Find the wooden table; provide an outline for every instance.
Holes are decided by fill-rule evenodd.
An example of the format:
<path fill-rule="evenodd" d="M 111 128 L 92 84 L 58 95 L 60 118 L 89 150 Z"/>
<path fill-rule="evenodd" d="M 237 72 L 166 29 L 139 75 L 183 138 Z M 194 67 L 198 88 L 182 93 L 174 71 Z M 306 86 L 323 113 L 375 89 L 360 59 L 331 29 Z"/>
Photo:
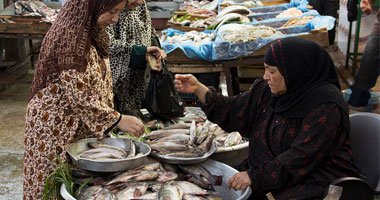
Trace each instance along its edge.
<path fill-rule="evenodd" d="M 0 18 L 6 18 L 11 20 L 16 23 L 0 23 L 0 83 L 5 83 L 14 82 L 15 77 L 12 77 L 12 72 L 17 70 L 21 67 L 30 59 L 31 64 L 34 69 L 34 65 L 35 57 L 39 52 L 34 50 L 39 48 L 34 48 L 32 40 L 42 40 L 49 29 L 51 25 L 50 23 L 40 22 L 40 17 L 30 17 L 8 16 L 0 16 Z M 17 62 L 12 59 L 11 61 L 4 61 L 3 54 L 4 51 L 12 50 L 14 48 L 19 48 L 19 52 L 11 52 L 18 54 L 13 56 L 17 58 Z M 18 46 L 17 40 L 27 40 L 29 48 L 30 49 L 28 53 L 24 53 L 21 49 L 26 46 Z M 13 41 L 15 44 L 8 42 L 8 46 L 5 45 L 6 41 L 10 39 L 18 39 Z"/>

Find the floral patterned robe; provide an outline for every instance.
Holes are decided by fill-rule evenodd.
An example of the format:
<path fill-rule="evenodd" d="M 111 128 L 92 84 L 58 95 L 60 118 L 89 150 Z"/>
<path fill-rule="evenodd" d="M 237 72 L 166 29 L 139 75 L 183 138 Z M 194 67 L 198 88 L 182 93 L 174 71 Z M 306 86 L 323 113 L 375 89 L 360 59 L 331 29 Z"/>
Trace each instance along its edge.
<path fill-rule="evenodd" d="M 95 137 L 102 138 L 105 136 L 105 132 L 109 131 L 119 120 L 120 114 L 113 109 L 113 102 L 112 81 L 108 58 L 103 60 L 98 54 L 94 46 L 90 48 L 90 59 L 86 71 L 81 73 L 73 69 L 63 71 L 59 74 L 56 73 L 49 76 L 45 88 L 41 90 L 32 98 L 28 104 L 26 114 L 24 166 L 24 199 L 42 199 L 43 192 L 45 181 L 49 174 L 55 170 L 56 166 L 55 159 L 56 154 L 65 162 L 67 160 L 66 155 L 66 149 L 71 143 L 80 139 Z"/>

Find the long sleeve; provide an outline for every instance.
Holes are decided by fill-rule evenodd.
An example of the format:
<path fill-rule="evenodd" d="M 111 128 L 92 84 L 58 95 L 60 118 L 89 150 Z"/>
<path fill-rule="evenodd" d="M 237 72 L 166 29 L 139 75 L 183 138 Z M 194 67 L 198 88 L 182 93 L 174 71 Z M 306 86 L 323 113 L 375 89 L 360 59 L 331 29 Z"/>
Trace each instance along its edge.
<path fill-rule="evenodd" d="M 218 124 L 223 130 L 231 132 L 234 131 L 238 131 L 244 136 L 248 136 L 251 127 L 249 123 L 256 120 L 255 119 L 258 107 L 258 103 L 263 92 L 265 83 L 262 81 L 256 81 L 250 90 L 243 93 L 239 95 L 232 97 L 226 97 L 222 95 L 217 93 L 214 88 L 210 87 L 209 91 L 206 95 L 206 104 L 202 105 L 202 108 L 206 114 L 208 119 L 213 122 Z"/>
<path fill-rule="evenodd" d="M 146 68 L 147 63 L 146 58 L 147 47 L 145 46 L 140 46 L 135 45 L 133 46 L 132 47 L 131 59 L 132 58 L 130 62 L 130 67 L 134 69 L 138 69 L 145 70 Z"/>
<path fill-rule="evenodd" d="M 301 127 L 296 137 L 292 143 L 290 148 L 274 158 L 274 159 L 261 165 L 255 169 L 251 168 L 247 170 L 251 179 L 253 189 L 259 191 L 272 191 L 279 190 L 287 184 L 293 184 L 288 182 L 290 179 L 294 183 L 299 181 L 307 176 L 318 167 L 320 167 L 321 162 L 329 157 L 332 158 L 337 149 L 341 147 L 346 136 L 345 132 L 339 130 L 342 118 L 341 116 L 342 112 L 339 107 L 334 104 L 322 104 L 316 108 L 303 119 Z"/>
<path fill-rule="evenodd" d="M 114 126 L 120 119 L 121 114 L 114 110 L 112 102 L 106 101 L 104 99 L 99 93 L 99 91 L 94 87 L 101 77 L 91 76 L 90 77 L 86 76 L 85 72 L 79 72 L 75 70 L 69 70 L 69 73 L 62 73 L 60 78 L 63 90 L 62 92 L 66 94 L 67 100 L 70 104 L 71 109 L 74 113 L 73 114 L 80 118 L 81 122 L 83 122 L 88 129 L 92 132 L 98 137 L 104 137 L 104 132 Z M 93 78 L 92 80 L 88 78 Z"/>

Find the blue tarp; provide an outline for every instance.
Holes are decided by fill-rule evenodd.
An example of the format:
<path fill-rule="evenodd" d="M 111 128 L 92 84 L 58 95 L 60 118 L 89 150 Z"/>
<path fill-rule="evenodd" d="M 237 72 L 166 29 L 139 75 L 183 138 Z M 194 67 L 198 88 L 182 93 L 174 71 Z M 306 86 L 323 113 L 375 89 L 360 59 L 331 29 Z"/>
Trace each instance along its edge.
<path fill-rule="evenodd" d="M 239 42 L 231 43 L 223 40 L 221 36 L 223 32 L 217 32 L 215 40 L 201 45 L 195 45 L 195 43 L 191 42 L 176 44 L 170 44 L 163 41 L 162 45 L 166 52 L 169 53 L 178 48 L 179 48 L 184 52 L 187 57 L 194 59 L 202 59 L 210 61 L 221 60 L 227 60 L 236 59 L 236 58 L 249 55 L 266 45 L 276 40 L 287 37 L 291 37 L 301 35 L 309 32 L 312 30 L 325 27 L 330 31 L 333 27 L 335 22 L 335 18 L 328 16 L 321 16 L 314 10 L 309 10 L 301 16 L 307 16 L 311 15 L 316 17 L 308 22 L 307 25 L 282 28 L 280 27 L 292 18 L 269 19 L 247 23 L 246 24 L 252 25 L 264 25 L 273 27 L 285 35 L 261 38 L 256 40 L 247 42 Z M 186 33 L 170 28 L 161 32 L 167 36 L 172 36 L 175 34 L 173 33 L 182 34 Z M 291 3 L 286 5 L 287 6 L 293 5 L 300 6 L 304 5 L 307 0 L 292 0 Z M 213 31 L 202 31 L 205 33 L 213 33 Z"/>

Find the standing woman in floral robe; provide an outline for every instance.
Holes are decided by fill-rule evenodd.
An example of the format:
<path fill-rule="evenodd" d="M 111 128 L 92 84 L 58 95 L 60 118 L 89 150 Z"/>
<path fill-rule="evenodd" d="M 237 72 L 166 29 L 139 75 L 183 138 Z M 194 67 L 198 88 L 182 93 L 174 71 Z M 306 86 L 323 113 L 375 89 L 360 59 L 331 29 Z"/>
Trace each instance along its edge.
<path fill-rule="evenodd" d="M 156 47 L 152 46 L 152 39 L 156 37 L 156 32 L 153 27 L 147 6 L 144 0 L 129 0 L 127 8 L 121 11 L 118 22 L 108 27 L 107 30 L 110 36 L 110 62 L 114 89 L 115 101 L 115 108 L 120 112 L 126 114 L 131 113 L 133 114 L 141 109 L 145 95 L 147 83 L 149 82 L 149 76 L 145 76 L 149 72 L 147 68 L 146 53 L 154 53 L 159 61 L 164 55 L 163 51 Z"/>
<path fill-rule="evenodd" d="M 49 174 L 54 171 L 57 165 L 55 157 L 57 154 L 63 162 L 67 162 L 66 153 L 67 147 L 76 140 L 93 137 L 102 138 L 114 127 L 139 135 L 144 132 L 144 126 L 137 118 L 121 114 L 113 109 L 113 96 L 111 75 L 108 58 L 109 44 L 108 37 L 105 31 L 106 26 L 118 20 L 118 13 L 126 6 L 126 0 L 68 0 L 63 7 L 56 20 L 46 35 L 41 48 L 37 67 L 32 85 L 30 97 L 26 113 L 24 165 L 24 199 L 42 199 L 45 182 Z"/>

